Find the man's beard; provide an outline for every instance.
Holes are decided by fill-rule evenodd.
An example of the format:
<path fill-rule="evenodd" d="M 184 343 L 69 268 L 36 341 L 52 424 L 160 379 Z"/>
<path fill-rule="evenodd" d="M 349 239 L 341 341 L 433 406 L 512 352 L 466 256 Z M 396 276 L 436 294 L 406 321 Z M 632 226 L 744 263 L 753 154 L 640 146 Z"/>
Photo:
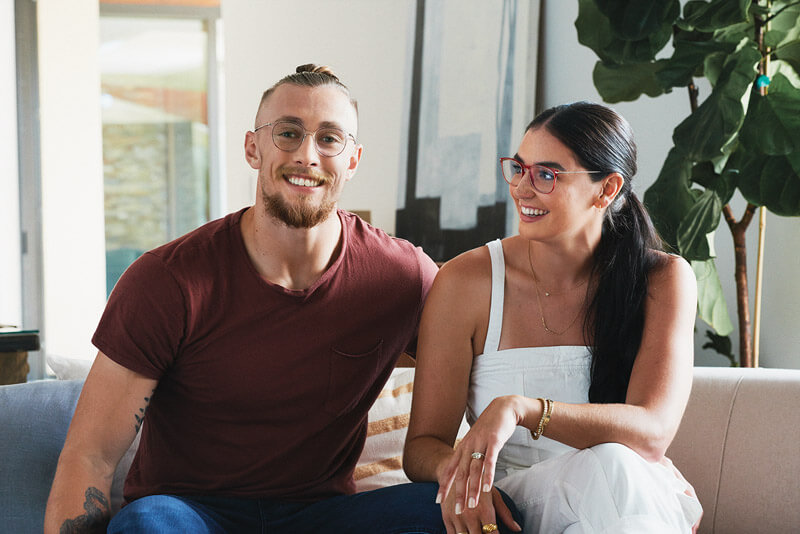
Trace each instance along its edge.
<path fill-rule="evenodd" d="M 272 216 L 288 226 L 296 228 L 311 228 L 317 225 L 323 221 L 329 216 L 336 206 L 335 202 L 326 198 L 320 206 L 312 206 L 307 202 L 300 202 L 290 206 L 284 199 L 277 195 L 270 195 L 262 190 L 262 198 L 265 208 L 267 214 Z"/>
<path fill-rule="evenodd" d="M 325 195 L 320 206 L 313 206 L 309 201 L 309 197 L 303 196 L 296 203 L 291 204 L 278 194 L 269 194 L 262 186 L 261 193 L 266 213 L 290 227 L 299 228 L 311 228 L 321 223 L 332 213 L 336 206 L 336 201 Z M 277 170 L 275 180 L 283 180 L 284 173 L 295 171 L 309 174 L 315 179 L 323 180 L 321 185 L 330 184 L 331 178 L 324 173 L 314 170 L 302 169 L 285 166 Z"/>

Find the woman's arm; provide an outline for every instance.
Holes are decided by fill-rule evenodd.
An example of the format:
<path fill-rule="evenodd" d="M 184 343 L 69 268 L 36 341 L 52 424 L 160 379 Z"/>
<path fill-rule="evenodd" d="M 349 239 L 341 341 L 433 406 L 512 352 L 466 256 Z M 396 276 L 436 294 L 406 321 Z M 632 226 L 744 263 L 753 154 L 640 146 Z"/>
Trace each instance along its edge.
<path fill-rule="evenodd" d="M 490 487 L 486 497 L 468 509 L 457 501 L 454 495 L 440 489 L 448 484 L 441 473 L 454 454 L 453 445 L 465 411 L 471 371 L 474 354 L 482 349 L 488 317 L 491 291 L 491 269 L 488 250 L 484 247 L 460 255 L 444 266 L 439 272 L 427 300 L 421 321 L 411 418 L 404 453 L 404 468 L 410 479 L 418 481 L 435 481 L 441 483 L 437 499 L 442 505 L 442 515 L 448 534 L 467 532 L 471 534 L 482 532 L 482 526 L 502 522 L 515 531 L 521 531 L 497 490 Z"/>
<path fill-rule="evenodd" d="M 645 317 L 642 341 L 633 366 L 625 404 L 591 404 L 575 405 L 555 403 L 551 420 L 545 433 L 548 437 L 577 448 L 584 448 L 606 442 L 623 443 L 649 461 L 659 461 L 676 434 L 690 393 L 694 361 L 693 336 L 696 308 L 696 280 L 689 264 L 681 258 L 669 255 L 667 261 L 650 275 L 645 307 Z M 541 416 L 541 403 L 535 399 L 524 399 L 521 417 L 524 427 L 535 429 Z"/>
<path fill-rule="evenodd" d="M 453 446 L 466 406 L 473 355 L 473 341 L 478 310 L 484 307 L 488 315 L 491 280 L 488 252 L 476 249 L 458 257 L 444 265 L 437 275 L 425 305 L 421 321 L 410 423 L 403 456 L 404 469 L 412 481 L 438 481 L 440 468 L 453 453 Z"/>

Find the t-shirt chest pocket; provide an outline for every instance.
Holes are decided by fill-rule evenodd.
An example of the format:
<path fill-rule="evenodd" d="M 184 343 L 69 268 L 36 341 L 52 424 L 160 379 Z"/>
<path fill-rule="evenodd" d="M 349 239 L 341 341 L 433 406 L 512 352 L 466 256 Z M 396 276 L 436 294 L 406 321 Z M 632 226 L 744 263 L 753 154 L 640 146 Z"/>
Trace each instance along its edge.
<path fill-rule="evenodd" d="M 354 408 L 374 385 L 374 381 L 379 373 L 383 350 L 383 341 L 379 340 L 377 344 L 366 352 L 355 354 L 343 351 L 334 347 L 329 354 L 329 375 L 327 392 L 325 398 L 324 408 L 326 412 L 337 417 Z"/>

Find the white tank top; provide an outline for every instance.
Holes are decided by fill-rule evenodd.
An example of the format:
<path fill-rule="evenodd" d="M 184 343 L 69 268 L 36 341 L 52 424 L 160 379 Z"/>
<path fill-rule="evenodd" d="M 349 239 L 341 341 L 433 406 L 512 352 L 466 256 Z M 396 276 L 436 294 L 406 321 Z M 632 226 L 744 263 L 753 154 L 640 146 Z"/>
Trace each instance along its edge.
<path fill-rule="evenodd" d="M 496 240 L 487 244 L 491 256 L 492 278 L 490 313 L 484 353 L 475 357 L 472 366 L 466 416 L 471 425 L 493 399 L 499 396 L 517 394 L 532 398 L 542 397 L 569 403 L 587 403 L 590 381 L 591 355 L 587 346 L 526 347 L 498 350 L 503 321 L 505 266 L 501 240 Z M 533 441 L 528 429 L 519 426 L 501 451 L 498 459 L 496 479 L 500 479 L 516 470 L 527 468 L 534 464 L 574 449 L 573 448 L 545 437 Z"/>

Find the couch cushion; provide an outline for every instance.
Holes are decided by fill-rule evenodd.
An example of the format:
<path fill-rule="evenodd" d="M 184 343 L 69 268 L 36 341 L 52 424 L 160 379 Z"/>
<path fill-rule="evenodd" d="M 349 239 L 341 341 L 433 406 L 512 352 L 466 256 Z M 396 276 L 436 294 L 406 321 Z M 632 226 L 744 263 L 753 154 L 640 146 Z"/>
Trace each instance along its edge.
<path fill-rule="evenodd" d="M 0 529 L 6 532 L 42 532 L 45 508 L 58 459 L 83 381 L 71 381 L 40 381 L 0 387 L 0 508 L 3 522 Z"/>
<path fill-rule="evenodd" d="M 694 370 L 693 389 L 681 426 L 667 454 L 695 488 L 705 512 L 698 533 L 749 534 L 755 532 L 794 532 L 800 523 L 800 483 L 800 458 L 798 446 L 800 433 L 800 370 L 782 369 L 698 368 Z"/>

